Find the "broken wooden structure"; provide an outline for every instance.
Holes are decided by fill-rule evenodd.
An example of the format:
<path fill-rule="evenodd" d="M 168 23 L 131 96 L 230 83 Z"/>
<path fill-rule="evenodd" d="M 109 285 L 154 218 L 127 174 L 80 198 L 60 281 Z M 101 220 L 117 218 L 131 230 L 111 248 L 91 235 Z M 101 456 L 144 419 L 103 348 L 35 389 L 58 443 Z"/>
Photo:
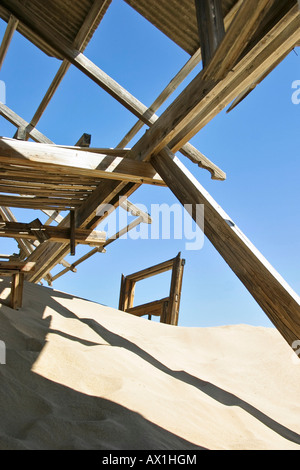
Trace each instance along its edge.
<path fill-rule="evenodd" d="M 109 211 L 99 214 L 98 207 L 104 204 L 116 207 L 143 184 L 167 185 L 182 204 L 204 204 L 204 233 L 289 344 L 300 338 L 300 298 L 281 277 L 182 163 L 187 158 L 210 172 L 212 179 L 225 180 L 226 173 L 189 143 L 190 139 L 228 105 L 235 106 L 251 92 L 300 42 L 300 26 L 299 3 L 295 0 L 143 0 L 125 1 L 190 55 L 190 59 L 171 81 L 149 108 L 142 103 L 86 56 L 84 51 L 110 5 L 111 0 L 83 0 L 74 7 L 61 0 L 54 0 L 50 3 L 36 0 L 1 0 L 0 17 L 8 23 L 0 49 L 0 67 L 3 61 L 13 34 L 16 30 L 47 54 L 60 60 L 61 64 L 55 77 L 30 122 L 26 121 L 5 105 L 0 103 L 0 114 L 17 128 L 13 139 L 0 138 L 0 215 L 3 222 L 17 223 L 11 208 L 18 207 L 39 209 L 50 217 L 45 225 L 55 224 L 61 229 L 72 229 L 72 236 L 70 240 L 18 238 L 21 260 L 37 263 L 35 271 L 26 274 L 27 281 L 38 283 L 43 279 L 52 282 L 51 270 L 60 263 L 65 267 L 59 275 L 76 270 L 75 262 L 72 266 L 64 258 L 75 249 L 77 230 L 90 230 L 90 236 L 102 220 L 109 215 Z M 137 117 L 137 122 L 114 149 L 90 148 L 90 138 L 85 135 L 73 145 L 58 146 L 37 129 L 37 124 L 71 64 L 82 72 Z M 160 116 L 154 114 L 202 59 L 202 69 Z M 144 125 L 147 130 L 131 149 L 126 147 Z M 5 225 L 4 233 L 16 236 L 9 225 Z M 104 249 L 100 248 L 93 248 L 90 256 Z M 63 209 L 71 212 L 65 217 L 60 216 Z"/>
<path fill-rule="evenodd" d="M 151 320 L 152 315 L 160 317 L 160 322 L 176 326 L 178 325 L 178 321 L 182 286 L 183 275 L 185 260 L 181 258 L 181 253 L 177 253 L 179 254 L 174 258 L 138 272 L 125 276 L 122 273 L 119 302 L 119 310 L 121 310 L 140 317 L 147 315 L 149 320 Z M 157 300 L 133 307 L 134 301 L 135 287 L 137 282 L 156 275 L 172 270 L 172 272 L 169 295 L 163 299 Z"/>
<path fill-rule="evenodd" d="M 18 309 L 22 307 L 23 293 L 24 278 L 25 274 L 34 271 L 35 263 L 29 262 L 25 262 L 11 261 L 8 260 L 4 261 L 0 261 L 0 276 L 12 276 L 11 288 L 10 305 L 12 309 Z M 1 255 L 0 258 L 6 257 Z"/>

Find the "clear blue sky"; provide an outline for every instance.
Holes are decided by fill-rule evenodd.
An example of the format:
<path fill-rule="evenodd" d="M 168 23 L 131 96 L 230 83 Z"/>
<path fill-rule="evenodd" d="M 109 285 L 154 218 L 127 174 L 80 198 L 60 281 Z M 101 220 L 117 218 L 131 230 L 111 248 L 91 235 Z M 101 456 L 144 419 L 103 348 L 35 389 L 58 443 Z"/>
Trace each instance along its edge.
<path fill-rule="evenodd" d="M 300 78 L 300 48 L 293 52 L 231 113 L 222 112 L 192 139 L 191 143 L 227 173 L 227 180 L 223 182 L 212 181 L 208 172 L 197 167 L 182 156 L 182 161 L 295 291 L 300 294 L 300 239 L 299 182 L 300 162 L 299 140 L 300 106 L 292 103 L 292 83 Z M 128 274 L 176 256 L 179 251 L 186 260 L 179 322 L 181 326 L 209 326 L 245 323 L 255 325 L 272 326 L 266 316 L 207 239 L 200 251 L 185 251 L 185 240 L 126 240 L 115 241 L 104 254 L 98 254 L 79 266 L 77 274 L 69 273 L 54 283 L 54 288 L 117 308 L 121 273 Z M 145 104 L 149 106 L 160 92 L 188 59 L 188 55 L 121 0 L 113 0 L 109 10 L 85 52 L 87 56 Z M 92 147 L 114 147 L 136 121 L 135 117 L 80 72 L 72 65 L 37 127 L 56 143 L 74 145 L 83 132 L 92 134 Z M 16 32 L 0 74 L 0 79 L 6 82 L 6 104 L 26 120 L 31 119 L 60 64 L 56 59 L 49 58 Z M 170 275 L 168 273 L 137 284 L 136 304 L 164 297 L 168 294 Z M 130 197 L 132 202 L 150 207 L 151 203 L 175 203 L 176 199 L 167 188 L 144 186 Z M 0 135 L 13 137 L 16 128 L 0 117 Z M 29 221 L 36 217 L 44 218 L 40 214 L 15 209 L 14 213 L 20 221 Z M 1 253 L 10 253 L 17 250 L 15 242 L 1 238 Z M 173 96 L 172 100 L 199 70 L 199 65 Z M 71 263 L 88 250 L 78 247 L 75 259 L 70 258 Z M 6 22 L 0 21 L 0 40 L 4 33 Z M 169 99 L 158 114 L 169 104 Z"/>

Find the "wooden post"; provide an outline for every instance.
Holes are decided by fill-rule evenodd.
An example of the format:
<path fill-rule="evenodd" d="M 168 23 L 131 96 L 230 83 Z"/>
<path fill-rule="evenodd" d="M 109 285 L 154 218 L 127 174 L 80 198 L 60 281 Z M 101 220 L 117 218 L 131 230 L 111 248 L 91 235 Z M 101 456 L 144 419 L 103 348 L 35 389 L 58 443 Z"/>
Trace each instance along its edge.
<path fill-rule="evenodd" d="M 203 68 L 209 63 L 215 51 L 221 42 L 225 34 L 225 28 L 223 18 L 221 0 L 195 0 L 197 19 L 199 34 L 200 44 L 202 56 Z"/>
<path fill-rule="evenodd" d="M 180 303 L 181 291 L 182 286 L 183 272 L 185 261 L 181 259 L 181 254 L 180 252 L 174 260 L 171 283 L 168 308 L 167 315 L 167 319 L 169 324 L 178 326 L 178 319 Z"/>
<path fill-rule="evenodd" d="M 76 230 L 75 219 L 76 221 L 75 214 L 75 210 L 71 210 L 70 213 L 70 254 L 71 256 L 75 256 L 76 248 L 76 238 L 75 236 Z"/>
<path fill-rule="evenodd" d="M 11 308 L 16 309 L 21 308 L 22 306 L 23 290 L 24 277 L 24 273 L 20 272 L 17 272 L 12 275 L 11 296 Z"/>

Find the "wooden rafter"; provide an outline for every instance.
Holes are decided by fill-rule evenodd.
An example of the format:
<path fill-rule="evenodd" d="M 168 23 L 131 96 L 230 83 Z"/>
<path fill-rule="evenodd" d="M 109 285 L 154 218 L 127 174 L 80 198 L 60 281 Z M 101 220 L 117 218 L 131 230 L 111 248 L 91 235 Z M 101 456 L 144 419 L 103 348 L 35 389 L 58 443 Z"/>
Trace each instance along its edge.
<path fill-rule="evenodd" d="M 5 8 L 9 11 L 15 11 L 20 21 L 25 23 L 27 27 L 32 28 L 49 44 L 53 45 L 65 59 L 75 66 L 129 110 L 148 126 L 152 126 L 157 120 L 158 116 L 154 114 L 152 109 L 146 106 L 86 57 L 78 50 L 70 47 L 61 39 L 57 35 L 53 35 L 52 31 L 46 27 L 41 28 L 28 13 L 27 10 L 13 0 L 8 3 L 3 2 Z M 186 156 L 201 167 L 210 171 L 213 179 L 225 180 L 226 174 L 205 156 L 189 143 L 179 150 Z"/>
<path fill-rule="evenodd" d="M 39 144 L 14 140 L 15 139 L 0 138 L 0 163 L 13 166 L 11 175 L 8 170 L 2 176 L 0 168 L 0 177 L 13 180 L 13 173 L 17 166 L 26 168 L 28 167 L 40 171 L 41 175 L 41 183 L 43 183 L 42 177 L 43 173 L 54 173 L 56 170 L 62 176 L 67 175 L 77 177 L 80 184 L 80 177 L 104 179 L 108 179 L 166 186 L 161 178 L 157 175 L 150 164 L 145 162 L 134 162 L 133 160 L 121 157 L 117 159 L 108 155 L 109 149 L 101 149 L 103 155 L 97 152 L 87 151 L 65 148 L 51 145 Z M 30 189 L 25 185 L 23 192 L 27 189 L 29 194 L 34 194 L 34 192 L 30 193 Z M 124 154 L 124 150 L 120 150 L 121 154 Z M 58 185 L 57 190 L 62 191 Z"/>
<path fill-rule="evenodd" d="M 3 63 L 14 33 L 16 29 L 18 24 L 18 20 L 12 15 L 11 15 L 8 22 L 7 26 L 2 42 L 0 46 L 0 70 L 1 70 Z"/>
<path fill-rule="evenodd" d="M 37 240 L 41 243 L 47 240 L 50 240 L 60 242 L 64 242 L 70 240 L 70 229 L 65 227 L 42 225 L 37 218 L 37 223 L 31 222 L 32 223 L 9 222 L 0 222 L 0 237 L 8 237 L 18 239 Z M 76 243 L 93 246 L 103 246 L 106 241 L 106 233 L 102 231 L 101 232 L 82 229 L 76 229 L 74 232 L 74 239 Z"/>

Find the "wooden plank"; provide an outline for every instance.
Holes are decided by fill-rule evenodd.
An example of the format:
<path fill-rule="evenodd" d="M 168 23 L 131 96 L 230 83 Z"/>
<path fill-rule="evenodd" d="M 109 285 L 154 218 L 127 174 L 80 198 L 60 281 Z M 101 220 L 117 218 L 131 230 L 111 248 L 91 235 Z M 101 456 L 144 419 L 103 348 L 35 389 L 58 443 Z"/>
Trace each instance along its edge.
<path fill-rule="evenodd" d="M 231 69 L 235 66 L 237 61 L 243 53 L 262 20 L 269 10 L 273 3 L 273 0 L 253 0 L 250 2 L 245 0 L 236 14 L 222 41 L 221 41 L 209 63 L 205 68 L 203 76 L 204 80 L 208 78 L 217 81 L 223 79 Z"/>
<path fill-rule="evenodd" d="M 35 269 L 35 263 L 26 261 L 25 262 L 11 261 L 0 261 L 0 270 L 12 271 L 16 271 L 23 272 L 23 273 L 32 271 L 32 273 Z"/>
<path fill-rule="evenodd" d="M 18 24 L 18 19 L 12 15 L 10 15 L 10 16 L 0 47 L 0 71 L 1 69 L 6 55 L 13 36 Z"/>
<path fill-rule="evenodd" d="M 13 139 L 0 138 L 0 162 L 19 165 L 25 164 L 44 172 L 56 170 L 61 174 L 85 176 L 104 179 L 111 179 L 123 181 L 131 181 L 141 183 L 165 186 L 164 182 L 160 178 L 149 163 L 143 162 L 135 162 L 129 159 L 120 157 L 118 161 L 113 157 L 96 153 L 81 151 L 42 144 L 38 144 L 30 142 L 17 141 Z"/>
<path fill-rule="evenodd" d="M 225 28 L 224 24 L 221 0 L 195 0 L 195 3 L 200 44 L 202 56 L 203 69 L 209 63 L 225 34 Z"/>
<path fill-rule="evenodd" d="M 171 283 L 170 290 L 168 307 L 166 315 L 166 323 L 176 326 L 178 325 L 179 310 L 180 306 L 181 294 L 183 275 L 185 260 L 181 259 L 181 253 L 179 253 L 175 259 L 173 263 Z"/>
<path fill-rule="evenodd" d="M 94 26 L 97 22 L 104 9 L 107 5 L 107 2 L 102 0 L 94 0 L 93 4 L 88 13 L 78 33 L 77 34 L 73 44 L 79 51 L 82 51 L 87 38 Z M 55 76 L 41 102 L 32 119 L 30 123 L 34 128 L 41 118 L 51 100 L 67 72 L 71 64 L 68 60 L 64 59 Z"/>
<path fill-rule="evenodd" d="M 204 230 L 207 237 L 260 306 L 274 325 L 290 345 L 296 340 L 300 338 L 300 298 L 240 230 L 232 220 L 213 199 L 194 177 L 177 158 L 170 155 L 166 150 L 159 155 L 152 158 L 152 164 L 165 180 L 172 191 L 182 204 L 204 204 Z M 194 210 L 192 219 L 196 219 Z"/>
<path fill-rule="evenodd" d="M 226 79 L 219 82 L 200 104 L 194 115 L 189 121 L 168 143 L 170 149 L 175 153 L 188 140 L 192 138 L 198 132 L 233 100 L 250 85 L 261 77 L 261 75 L 272 68 L 274 64 L 279 64 L 293 48 L 300 35 L 300 19 L 298 7 L 295 7 L 269 32 L 266 38 L 257 44 L 248 54 L 244 56 L 236 67 L 228 75 Z M 218 101 L 216 106 L 216 96 Z"/>
<path fill-rule="evenodd" d="M 41 242 L 49 240 L 60 242 L 65 242 L 70 240 L 70 228 L 57 226 L 43 225 L 38 219 L 30 223 L 8 222 L 0 222 L 0 237 L 7 237 L 27 239 L 37 239 Z M 83 229 L 74 229 L 74 238 L 77 243 L 86 244 L 92 246 L 103 246 L 106 241 L 106 232 L 100 231 L 94 231 Z"/>
<path fill-rule="evenodd" d="M 135 273 L 126 276 L 127 279 L 132 280 L 136 282 L 140 281 L 153 276 L 159 274 L 163 273 L 172 269 L 173 265 L 173 259 L 166 261 L 158 264 L 154 266 L 147 268 Z"/>
<path fill-rule="evenodd" d="M 151 109 L 149 109 L 132 95 L 124 88 L 81 53 L 77 50 L 71 48 L 64 44 L 64 41 L 60 41 L 58 36 L 53 36 L 51 29 L 48 29 L 46 25 L 40 31 L 40 25 L 36 23 L 35 28 L 41 37 L 45 35 L 45 39 L 49 44 L 55 42 L 55 48 L 64 49 L 58 53 L 63 56 L 108 93 L 146 124 L 150 126 L 155 123 L 158 118 Z M 28 15 L 26 9 L 14 0 L 10 0 L 10 2 L 5 4 L 5 8 L 9 11 L 13 10 L 14 12 L 22 17 L 22 21 L 32 30 L 32 22 L 34 19 Z M 226 179 L 226 174 L 212 163 L 212 173 L 215 179 Z M 212 162 L 202 154 L 198 163 L 201 168 L 204 160 L 206 165 L 202 168 L 210 167 Z M 185 147 L 185 154 L 189 155 L 190 147 Z M 219 170 L 215 174 L 215 169 Z M 197 152 L 195 148 L 194 154 Z"/>
<path fill-rule="evenodd" d="M 45 136 L 34 127 L 19 116 L 12 110 L 9 107 L 2 103 L 0 103 L 0 115 L 6 119 L 12 124 L 19 128 L 25 128 L 27 133 L 31 138 L 37 142 L 40 142 L 49 144 L 53 144 L 53 142 Z"/>
<path fill-rule="evenodd" d="M 87 148 L 90 147 L 91 141 L 91 135 L 86 133 L 84 133 L 80 138 L 75 145 L 76 146 Z"/>
<path fill-rule="evenodd" d="M 158 300 L 126 309 L 125 311 L 136 316 L 141 317 L 145 315 L 161 316 L 163 311 L 165 301 L 166 302 L 168 302 L 169 298 L 164 298 L 159 300 Z"/>

